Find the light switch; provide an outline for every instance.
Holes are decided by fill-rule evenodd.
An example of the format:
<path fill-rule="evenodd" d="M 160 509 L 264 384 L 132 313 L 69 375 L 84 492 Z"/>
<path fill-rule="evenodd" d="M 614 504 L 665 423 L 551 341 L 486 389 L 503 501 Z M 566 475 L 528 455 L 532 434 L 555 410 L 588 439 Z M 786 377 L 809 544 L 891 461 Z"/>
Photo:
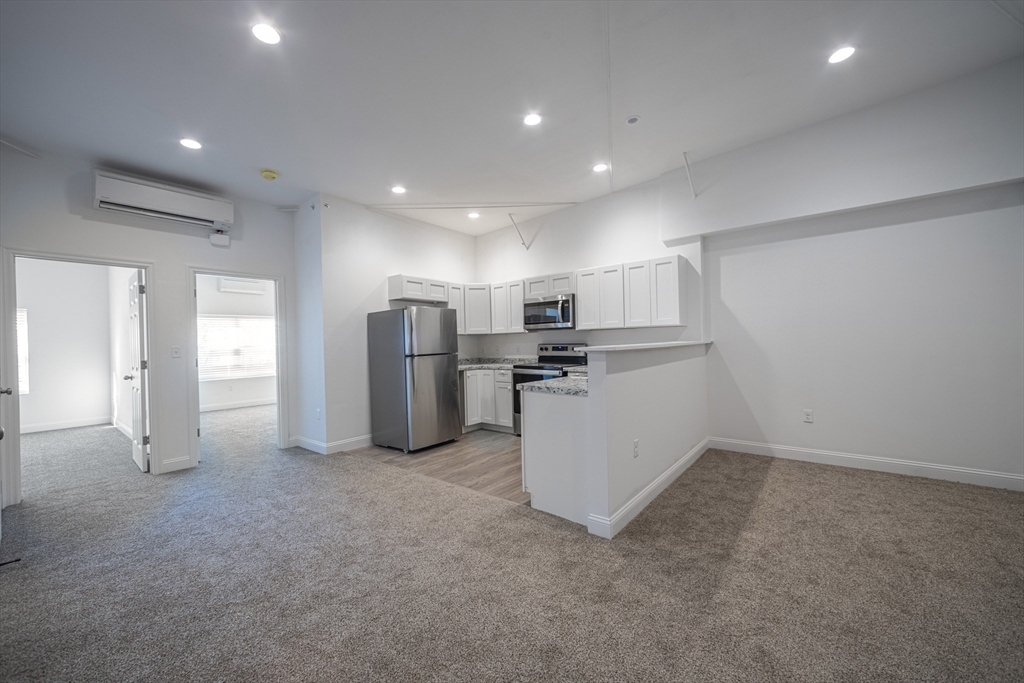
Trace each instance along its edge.
<path fill-rule="evenodd" d="M 178 346 L 171 346 L 171 358 L 181 358 L 181 348 Z"/>

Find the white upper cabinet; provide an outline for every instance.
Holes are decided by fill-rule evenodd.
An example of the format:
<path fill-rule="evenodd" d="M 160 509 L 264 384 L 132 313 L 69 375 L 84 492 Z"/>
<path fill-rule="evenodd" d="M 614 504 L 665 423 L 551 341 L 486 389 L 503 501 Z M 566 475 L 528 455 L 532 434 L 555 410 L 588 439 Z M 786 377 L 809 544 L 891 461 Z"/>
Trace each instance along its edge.
<path fill-rule="evenodd" d="M 640 261 L 623 264 L 624 304 L 625 327 L 633 328 L 650 326 L 652 310 L 651 303 L 652 296 L 651 277 L 651 261 Z"/>
<path fill-rule="evenodd" d="M 435 303 L 448 303 L 448 283 L 430 279 L 404 275 L 393 275 L 388 278 L 388 299 Z"/>
<path fill-rule="evenodd" d="M 491 284 L 464 284 L 464 304 L 466 315 L 466 334 L 491 334 Z"/>
<path fill-rule="evenodd" d="M 549 295 L 555 295 L 576 293 L 575 272 L 564 273 L 547 276 Z"/>
<path fill-rule="evenodd" d="M 507 288 L 508 310 L 508 332 L 513 333 L 520 333 L 525 332 L 524 323 L 524 280 L 517 280 L 506 283 Z"/>
<path fill-rule="evenodd" d="M 651 313 L 651 326 L 682 326 L 687 324 L 687 297 L 686 276 L 688 262 L 679 254 L 650 261 Z"/>
<path fill-rule="evenodd" d="M 493 283 L 491 286 L 491 333 L 495 334 L 508 332 L 509 322 L 509 312 L 508 289 L 507 283 Z"/>
<path fill-rule="evenodd" d="M 460 283 L 448 283 L 448 289 L 449 293 L 448 306 L 456 311 L 457 319 L 457 334 L 462 335 L 466 334 L 465 304 L 464 301 L 464 286 Z"/>
<path fill-rule="evenodd" d="M 531 278 L 524 280 L 524 293 L 526 298 L 535 298 L 547 296 L 549 291 L 550 285 L 549 276 L 538 276 L 540 277 Z"/>
<path fill-rule="evenodd" d="M 622 264 L 607 266 L 598 269 L 600 294 L 599 303 L 599 325 L 600 329 L 613 328 L 621 328 L 625 326 L 624 319 L 624 304 L 623 271 Z"/>
<path fill-rule="evenodd" d="M 576 289 L 575 281 L 576 273 L 571 272 L 551 275 L 540 276 L 524 280 L 524 298 L 533 298 L 556 295 L 574 293 Z"/>
<path fill-rule="evenodd" d="M 600 296 L 599 277 L 600 269 L 584 269 L 576 272 L 576 282 L 577 292 L 576 303 L 577 329 L 596 329 L 600 327 Z"/>

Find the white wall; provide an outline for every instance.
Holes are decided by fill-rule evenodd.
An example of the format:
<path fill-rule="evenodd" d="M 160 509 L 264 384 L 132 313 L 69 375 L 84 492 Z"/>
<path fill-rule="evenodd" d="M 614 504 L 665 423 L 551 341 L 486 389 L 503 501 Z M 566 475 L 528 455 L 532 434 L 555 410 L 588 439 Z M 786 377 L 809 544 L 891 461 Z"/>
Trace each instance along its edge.
<path fill-rule="evenodd" d="M 1024 176 L 1024 57 L 1007 63 L 690 165 L 696 196 L 694 200 L 684 169 L 663 175 L 662 181 L 665 188 L 662 237 L 667 243 L 713 232 L 774 223 L 1022 179 Z"/>
<path fill-rule="evenodd" d="M 678 247 L 666 247 L 660 236 L 660 185 L 656 180 L 521 223 L 520 228 L 531 247 L 524 249 L 514 227 L 479 236 L 476 241 L 476 282 L 494 282 L 677 254 L 683 254 L 689 265 L 687 280 L 689 322 L 688 326 L 639 330 L 617 330 L 591 331 L 561 330 L 480 337 L 481 356 L 536 354 L 536 344 L 551 341 L 581 341 L 592 345 L 677 340 L 693 341 L 702 339 L 701 288 L 701 252 L 699 239 Z"/>
<path fill-rule="evenodd" d="M 249 294 L 219 291 L 218 276 L 196 275 L 197 314 L 221 315 L 264 316 L 274 317 L 275 313 L 275 285 L 273 281 L 264 281 L 265 289 L 262 294 Z M 262 405 L 275 404 L 277 400 L 277 376 L 199 381 L 200 412 Z"/>
<path fill-rule="evenodd" d="M 294 397 L 290 418 L 292 443 L 319 452 L 325 452 L 327 436 L 326 420 L 323 414 L 326 402 L 325 392 L 326 386 L 324 366 L 324 294 L 321 225 L 322 202 L 317 194 L 300 205 L 294 220 L 294 250 L 296 281 L 296 362 L 293 377 Z"/>
<path fill-rule="evenodd" d="M 111 422 L 111 382 L 107 268 L 100 266 L 34 259 L 16 259 L 17 306 L 28 310 L 30 393 L 20 397 L 21 409 L 20 424 L 22 433 L 107 423 Z"/>
<path fill-rule="evenodd" d="M 712 237 L 706 241 L 706 261 L 714 344 L 709 352 L 711 435 L 746 442 L 1015 474 L 1024 474 L 1024 242 L 1024 185 L 1019 184 L 765 229 Z M 814 424 L 803 423 L 804 408 L 814 409 Z M 797 457 L 799 452 L 779 449 L 777 454 Z M 995 485 L 993 478 L 964 478 Z M 936 476 L 942 473 L 923 469 L 918 473 Z M 850 459 L 833 461 L 857 466 Z"/>
<path fill-rule="evenodd" d="M 189 414 L 190 373 L 187 364 L 188 320 L 187 303 L 191 288 L 187 267 L 265 275 L 291 281 L 294 264 L 291 214 L 279 212 L 273 206 L 250 200 L 235 200 L 236 225 L 231 234 L 231 248 L 216 248 L 208 241 L 208 231 L 156 220 L 110 213 L 92 209 L 93 187 L 92 167 L 86 162 L 50 157 L 34 159 L 5 148 L 0 149 L 0 246 L 13 250 L 23 249 L 56 252 L 79 257 L 153 263 L 148 284 L 152 348 L 150 362 L 153 454 L 152 469 L 158 473 L 196 465 L 198 449 L 190 450 L 195 433 Z M 171 357 L 174 345 L 183 351 L 181 359 Z M 4 495 L 5 505 L 16 501 L 12 496 Z"/>
<path fill-rule="evenodd" d="M 132 437 L 132 402 L 131 383 L 122 378 L 131 372 L 128 317 L 129 313 L 128 281 L 138 270 L 129 268 L 107 267 L 109 296 L 111 391 L 112 403 L 111 407 L 112 423 L 123 433 L 130 438 Z"/>
<path fill-rule="evenodd" d="M 369 444 L 370 425 L 366 324 L 367 313 L 390 308 L 386 290 L 386 277 L 400 273 L 454 281 L 471 281 L 474 269 L 474 237 L 412 220 L 385 215 L 330 195 L 319 195 L 322 224 L 322 249 L 324 360 L 326 384 L 327 448 L 331 452 Z"/>

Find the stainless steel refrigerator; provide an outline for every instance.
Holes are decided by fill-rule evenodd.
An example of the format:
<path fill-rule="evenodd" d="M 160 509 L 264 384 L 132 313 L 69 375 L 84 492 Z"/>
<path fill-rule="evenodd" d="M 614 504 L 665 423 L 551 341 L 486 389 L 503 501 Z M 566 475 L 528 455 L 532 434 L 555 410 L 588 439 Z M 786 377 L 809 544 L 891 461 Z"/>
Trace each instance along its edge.
<path fill-rule="evenodd" d="M 455 439 L 462 434 L 459 396 L 456 310 L 450 309 L 415 306 L 368 314 L 368 335 L 372 438 L 375 445 L 399 448 L 407 452 Z"/>

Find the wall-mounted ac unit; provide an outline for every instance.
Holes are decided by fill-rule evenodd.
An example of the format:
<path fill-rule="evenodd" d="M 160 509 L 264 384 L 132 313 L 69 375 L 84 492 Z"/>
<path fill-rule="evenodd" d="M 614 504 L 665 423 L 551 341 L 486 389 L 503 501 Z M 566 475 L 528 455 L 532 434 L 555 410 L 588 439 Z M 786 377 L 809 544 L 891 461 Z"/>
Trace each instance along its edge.
<path fill-rule="evenodd" d="M 96 171 L 94 208 L 108 210 L 195 225 L 218 231 L 227 231 L 232 227 L 234 214 L 233 203 L 223 198 L 102 171 Z"/>

